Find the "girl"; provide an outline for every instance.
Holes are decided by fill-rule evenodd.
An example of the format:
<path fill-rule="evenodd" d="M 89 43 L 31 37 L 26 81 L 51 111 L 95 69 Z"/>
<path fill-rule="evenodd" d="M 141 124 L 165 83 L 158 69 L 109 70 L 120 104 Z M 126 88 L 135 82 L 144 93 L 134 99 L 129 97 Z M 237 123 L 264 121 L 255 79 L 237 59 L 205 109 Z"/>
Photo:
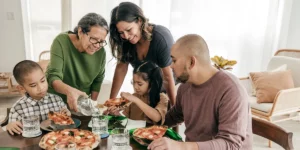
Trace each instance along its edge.
<path fill-rule="evenodd" d="M 135 93 L 131 94 L 126 92 L 121 92 L 121 97 L 126 99 L 132 102 L 129 106 L 125 108 L 123 112 L 119 112 L 118 108 L 113 107 L 109 108 L 106 113 L 112 114 L 117 116 L 122 114 L 131 119 L 136 120 L 144 120 L 149 123 L 157 124 L 158 123 L 163 124 L 165 116 L 167 109 L 169 99 L 165 93 L 160 93 L 162 86 L 163 81 L 162 76 L 161 69 L 153 63 L 149 62 L 144 62 L 135 68 L 133 72 L 133 85 Z"/>

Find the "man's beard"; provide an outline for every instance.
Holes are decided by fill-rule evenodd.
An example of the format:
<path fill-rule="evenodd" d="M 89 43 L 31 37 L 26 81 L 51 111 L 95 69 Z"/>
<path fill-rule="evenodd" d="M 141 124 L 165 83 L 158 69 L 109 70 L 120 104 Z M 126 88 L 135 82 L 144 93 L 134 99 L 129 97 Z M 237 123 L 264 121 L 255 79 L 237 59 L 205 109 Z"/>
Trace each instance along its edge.
<path fill-rule="evenodd" d="M 177 82 L 186 83 L 188 81 L 189 77 L 189 75 L 186 68 L 184 68 L 184 70 L 182 74 L 178 77 L 177 77 L 176 81 L 177 79 Z"/>

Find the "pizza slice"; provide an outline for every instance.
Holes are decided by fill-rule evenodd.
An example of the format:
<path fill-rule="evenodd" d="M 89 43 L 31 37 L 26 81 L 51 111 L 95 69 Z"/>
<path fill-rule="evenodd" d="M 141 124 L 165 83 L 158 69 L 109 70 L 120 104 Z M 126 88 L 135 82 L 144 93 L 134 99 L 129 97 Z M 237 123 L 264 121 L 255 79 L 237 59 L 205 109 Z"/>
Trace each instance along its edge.
<path fill-rule="evenodd" d="M 151 140 L 152 141 L 159 138 L 163 137 L 167 129 L 167 127 L 165 126 L 155 126 L 157 125 L 146 128 L 140 128 L 136 129 L 133 133 L 133 136 L 143 139 Z"/>
<path fill-rule="evenodd" d="M 51 124 L 50 126 L 54 129 L 56 130 L 67 129 L 75 128 L 76 126 L 72 118 L 63 113 L 50 111 L 48 114 L 48 119 L 51 120 Z"/>
<path fill-rule="evenodd" d="M 120 98 L 112 98 L 114 99 L 110 99 L 106 101 L 105 100 L 104 106 L 109 107 L 113 106 L 118 107 L 124 106 L 125 105 L 131 101 L 126 100 L 128 99 Z"/>
<path fill-rule="evenodd" d="M 72 118 L 63 113 L 50 111 L 48 114 L 48 119 L 49 119 L 55 123 L 55 124 L 64 125 L 68 125 L 75 124 Z"/>

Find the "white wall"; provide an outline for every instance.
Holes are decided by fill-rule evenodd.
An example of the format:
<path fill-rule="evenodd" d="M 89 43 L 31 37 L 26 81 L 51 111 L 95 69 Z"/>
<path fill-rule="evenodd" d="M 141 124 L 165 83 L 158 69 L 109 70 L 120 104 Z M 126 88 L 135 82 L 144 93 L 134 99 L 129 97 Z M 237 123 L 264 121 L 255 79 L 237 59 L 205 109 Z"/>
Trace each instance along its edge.
<path fill-rule="evenodd" d="M 15 64 L 20 61 L 25 59 L 25 49 L 24 36 L 22 19 L 22 15 L 21 4 L 20 0 L 0 0 L 0 34 L 0 72 L 12 72 L 12 70 Z M 8 20 L 7 12 L 8 13 L 13 13 L 13 20 Z"/>
<path fill-rule="evenodd" d="M 300 49 L 300 0 L 293 0 L 293 3 L 290 17 L 290 21 L 289 26 L 287 39 L 286 48 L 299 49 Z"/>

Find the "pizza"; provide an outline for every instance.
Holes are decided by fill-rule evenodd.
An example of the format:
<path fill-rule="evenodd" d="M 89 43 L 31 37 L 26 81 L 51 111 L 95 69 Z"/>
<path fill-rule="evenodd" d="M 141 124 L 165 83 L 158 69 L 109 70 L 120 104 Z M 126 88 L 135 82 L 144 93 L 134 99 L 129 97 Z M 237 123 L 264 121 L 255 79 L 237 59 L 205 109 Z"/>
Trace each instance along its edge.
<path fill-rule="evenodd" d="M 75 124 L 72 118 L 63 113 L 50 111 L 48 114 L 48 119 L 52 121 L 51 122 L 53 121 L 54 124 L 61 125 L 70 125 Z"/>
<path fill-rule="evenodd" d="M 115 98 L 107 100 L 104 104 L 104 106 L 109 107 L 113 106 L 118 107 L 120 107 L 130 102 L 131 101 L 126 100 L 128 99 L 120 98 Z"/>
<path fill-rule="evenodd" d="M 167 129 L 167 127 L 165 126 L 150 126 L 152 127 L 144 128 L 140 128 L 136 129 L 133 133 L 133 136 L 139 138 L 144 139 L 153 140 L 163 137 Z"/>
<path fill-rule="evenodd" d="M 61 146 L 65 145 L 65 148 L 72 147 L 74 147 L 74 142 L 76 145 L 76 150 L 90 150 L 97 147 L 101 140 L 99 136 L 95 134 L 90 131 L 77 129 L 64 129 L 66 130 L 54 131 L 53 131 L 43 136 L 39 143 L 39 146 L 44 149 L 49 150 L 54 150 L 57 143 L 58 144 Z"/>

